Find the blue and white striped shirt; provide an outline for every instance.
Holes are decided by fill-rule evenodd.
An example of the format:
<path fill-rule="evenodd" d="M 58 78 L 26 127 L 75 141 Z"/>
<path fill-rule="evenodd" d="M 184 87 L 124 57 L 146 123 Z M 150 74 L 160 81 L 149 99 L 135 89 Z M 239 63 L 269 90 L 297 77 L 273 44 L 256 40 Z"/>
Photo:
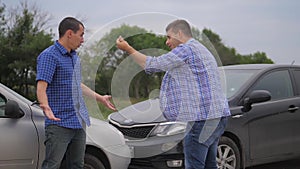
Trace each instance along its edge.
<path fill-rule="evenodd" d="M 166 54 L 156 57 L 147 56 L 145 70 L 148 73 L 163 71 L 166 72 L 162 82 L 160 93 L 160 107 L 167 120 L 174 121 L 198 121 L 222 117 L 230 115 L 230 112 L 227 99 L 222 90 L 220 75 L 216 61 L 213 55 L 200 43 L 194 39 L 190 39 L 187 43 L 181 44 Z"/>
<path fill-rule="evenodd" d="M 47 82 L 48 86 L 46 91 L 49 105 L 53 112 L 56 117 L 61 119 L 61 121 L 53 121 L 46 118 L 45 121 L 45 126 L 53 124 L 68 128 L 83 128 L 84 124 L 90 125 L 90 121 L 87 109 L 83 99 L 81 85 L 81 74 L 80 59 L 75 51 L 68 52 L 63 46 L 56 41 L 53 45 L 44 50 L 38 57 L 37 62 L 37 74 L 36 81 L 42 80 Z"/>

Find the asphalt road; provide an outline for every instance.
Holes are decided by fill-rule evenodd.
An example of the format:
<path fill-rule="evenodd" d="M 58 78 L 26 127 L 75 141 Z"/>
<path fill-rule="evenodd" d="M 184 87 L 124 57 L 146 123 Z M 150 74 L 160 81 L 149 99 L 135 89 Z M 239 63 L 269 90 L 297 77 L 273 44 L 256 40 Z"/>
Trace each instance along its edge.
<path fill-rule="evenodd" d="M 250 167 L 246 169 L 300 169 L 300 158 L 299 160 L 295 160 L 282 162 L 274 163 L 266 165 L 262 165 L 254 167 Z"/>
<path fill-rule="evenodd" d="M 261 165 L 253 167 L 249 167 L 245 169 L 300 169 L 300 159 L 298 160 L 294 160 L 282 162 L 273 163 L 271 164 Z M 137 169 L 135 168 L 127 168 L 130 169 Z M 149 169 L 153 169 L 151 168 L 146 168 Z"/>

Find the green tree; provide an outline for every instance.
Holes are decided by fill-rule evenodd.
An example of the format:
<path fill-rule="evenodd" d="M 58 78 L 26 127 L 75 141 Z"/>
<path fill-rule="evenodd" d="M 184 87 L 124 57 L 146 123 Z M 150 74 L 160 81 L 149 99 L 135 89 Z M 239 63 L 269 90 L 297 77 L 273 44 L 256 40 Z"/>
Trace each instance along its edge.
<path fill-rule="evenodd" d="M 257 52 L 253 54 L 243 55 L 237 53 L 235 48 L 227 47 L 222 41 L 222 40 L 219 35 L 210 30 L 205 28 L 202 32 L 209 40 L 212 46 L 208 47 L 210 49 L 214 48 L 216 51 L 216 53 L 220 58 L 222 65 L 226 65 L 245 64 L 265 63 L 269 64 L 274 63 L 271 59 L 270 60 L 264 52 Z M 200 33 L 195 34 L 199 36 Z"/>
<path fill-rule="evenodd" d="M 44 16 L 40 21 L 36 19 L 41 17 L 41 16 L 38 10 L 33 8 L 31 9 L 29 8 L 27 3 L 21 3 L 20 7 L 15 8 L 18 10 L 11 10 L 15 13 L 9 13 L 9 20 L 4 37 L 4 45 L 2 46 L 1 59 L 5 62 L 1 62 L 1 70 L 0 72 L 1 82 L 20 93 L 32 99 L 35 97 L 35 89 L 36 63 L 36 59 L 40 52 L 53 43 L 52 38 L 53 34 L 47 33 L 42 29 L 46 22 L 42 19 L 48 19 Z M 19 14 L 18 11 L 22 11 Z"/>
<path fill-rule="evenodd" d="M 0 64 L 1 64 L 0 68 L 0 72 L 6 71 L 5 70 L 6 61 L 5 58 L 3 56 L 5 41 L 6 40 L 5 35 L 6 29 L 5 25 L 6 25 L 5 15 L 4 11 L 5 13 L 5 5 L 1 3 L 1 0 L 0 2 Z M 0 82 L 2 82 L 2 76 L 0 76 Z"/>
<path fill-rule="evenodd" d="M 256 64 L 263 63 L 270 64 L 275 63 L 272 60 L 267 57 L 266 53 L 262 52 L 255 52 L 257 53 L 246 55 L 238 55 L 238 56 L 240 59 L 240 64 Z"/>
<path fill-rule="evenodd" d="M 92 40 L 89 40 L 88 44 L 85 44 L 84 49 L 79 52 L 82 62 L 82 68 L 83 80 L 85 84 L 90 85 L 96 84 L 95 90 L 102 94 L 110 93 L 110 81 L 116 67 L 120 62 L 123 56 L 119 55 L 116 47 L 115 46 L 115 41 L 120 35 L 125 38 L 131 36 L 135 34 L 141 34 L 147 32 L 147 31 L 136 26 L 131 27 L 127 25 L 123 25 L 119 28 L 111 29 L 109 33 L 107 33 L 103 36 L 95 34 Z"/>
<path fill-rule="evenodd" d="M 234 48 L 230 48 L 224 45 L 224 44 L 222 41 L 222 40 L 219 35 L 218 35 L 212 31 L 206 28 L 204 28 L 203 31 L 202 31 L 205 36 L 207 36 L 207 37 L 212 45 L 215 49 L 217 53 L 220 58 L 222 65 L 228 65 L 239 64 L 239 59 L 237 56 L 236 50 Z"/>
<path fill-rule="evenodd" d="M 163 36 L 158 35 L 151 33 L 147 33 L 143 34 L 140 34 L 130 37 L 126 39 L 135 49 L 146 55 L 151 56 L 158 56 L 163 54 L 169 51 L 169 49 L 165 44 L 166 38 Z M 159 89 L 160 83 L 162 79 L 164 73 L 162 72 L 157 73 L 149 75 L 147 74 L 143 71 L 140 72 L 140 73 L 136 75 L 135 79 L 133 79 L 130 92 L 130 96 L 137 98 L 144 97 L 142 98 L 146 98 L 148 97 L 150 92 L 155 89 Z"/>
<path fill-rule="evenodd" d="M 124 37 L 133 47 L 148 55 L 156 56 L 161 54 L 168 49 L 165 44 L 165 37 L 156 35 L 136 26 L 122 25 L 118 28 L 111 29 L 109 33 L 105 34 L 101 39 L 97 40 L 86 48 L 84 51 L 81 51 L 80 55 L 82 58 L 82 62 L 88 66 L 83 66 L 83 77 L 88 83 L 93 84 L 93 82 L 88 81 L 95 79 L 95 90 L 100 93 L 104 94 L 111 93 L 111 80 L 117 67 L 128 57 L 128 54 L 121 51 L 116 48 L 115 44 L 115 40 L 120 36 Z M 147 75 L 144 71 L 142 71 L 136 75 L 132 81 L 130 86 L 129 95 L 134 98 L 147 97 L 150 91 L 160 85 L 157 81 L 152 79 L 162 79 L 162 74 L 151 75 Z M 137 65 L 133 62 L 127 64 L 126 70 L 133 68 Z M 90 77 L 93 73 L 89 71 L 97 69 L 96 77 Z"/>

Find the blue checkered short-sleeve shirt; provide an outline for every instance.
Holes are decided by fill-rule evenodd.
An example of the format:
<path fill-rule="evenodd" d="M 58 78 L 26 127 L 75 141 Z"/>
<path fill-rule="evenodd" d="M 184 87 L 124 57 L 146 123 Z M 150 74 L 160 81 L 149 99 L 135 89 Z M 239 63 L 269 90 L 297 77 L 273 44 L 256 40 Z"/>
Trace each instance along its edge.
<path fill-rule="evenodd" d="M 57 40 L 53 45 L 44 50 L 38 57 L 37 62 L 37 74 L 36 81 L 45 81 L 49 84 L 46 91 L 49 105 L 55 116 L 61 119 L 61 121 L 53 121 L 46 118 L 45 121 L 45 126 L 53 124 L 68 128 L 83 128 L 84 124 L 90 125 L 90 122 L 87 109 L 82 96 L 81 83 L 81 75 L 80 60 L 75 51 L 68 52 Z"/>

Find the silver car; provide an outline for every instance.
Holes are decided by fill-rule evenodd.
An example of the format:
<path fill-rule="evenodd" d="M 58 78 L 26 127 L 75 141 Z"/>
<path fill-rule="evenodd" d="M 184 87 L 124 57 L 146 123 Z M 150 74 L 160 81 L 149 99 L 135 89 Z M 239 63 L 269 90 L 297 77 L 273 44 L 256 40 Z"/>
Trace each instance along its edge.
<path fill-rule="evenodd" d="M 1 136 L 0 141 L 0 169 L 35 169 L 40 168 L 45 155 L 44 138 L 44 116 L 42 110 L 35 104 L 0 83 L 0 132 Z M 87 128 L 87 138 L 85 160 L 85 168 L 90 169 L 124 169 L 129 167 L 131 153 L 129 148 L 125 143 L 123 134 L 107 122 L 93 118 L 91 118 L 92 126 Z"/>

